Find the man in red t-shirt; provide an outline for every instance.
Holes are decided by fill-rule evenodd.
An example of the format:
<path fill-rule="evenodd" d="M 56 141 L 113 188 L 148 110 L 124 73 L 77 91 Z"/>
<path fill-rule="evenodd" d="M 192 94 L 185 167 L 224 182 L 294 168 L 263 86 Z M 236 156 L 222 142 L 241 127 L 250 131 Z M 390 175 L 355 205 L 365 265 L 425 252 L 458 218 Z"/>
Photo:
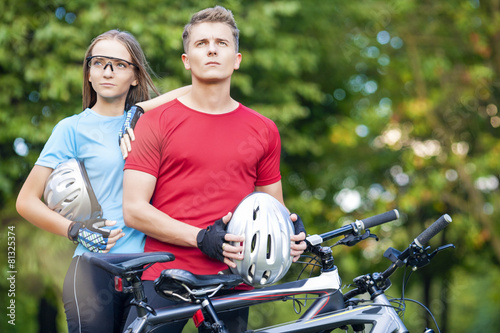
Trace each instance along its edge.
<path fill-rule="evenodd" d="M 176 259 L 172 262 L 154 265 L 144 273 L 143 278 L 150 305 L 163 305 L 168 302 L 155 295 L 152 282 L 166 268 L 181 268 L 196 274 L 215 274 L 235 265 L 234 260 L 242 260 L 242 246 L 232 246 L 228 242 L 243 242 L 243 236 L 209 233 L 205 229 L 223 216 L 223 222 L 228 223 L 232 211 L 245 196 L 254 191 L 267 192 L 283 203 L 283 198 L 279 166 L 281 145 L 278 129 L 272 121 L 232 99 L 230 95 L 231 76 L 239 67 L 242 57 L 238 50 L 238 31 L 231 12 L 221 7 L 217 6 L 196 13 L 183 31 L 184 52 L 182 58 L 185 68 L 191 71 L 192 81 L 191 92 L 144 114 L 135 129 L 136 139 L 125 165 L 123 206 L 126 224 L 145 233 L 147 237 L 145 252 L 164 251 L 173 253 Z M 291 253 L 296 260 L 305 249 L 305 232 L 291 236 Z M 227 317 L 232 319 L 236 326 L 226 321 L 229 330 L 245 330 L 248 311 L 234 314 L 230 312 Z M 177 328 L 170 326 L 164 330 L 171 332 L 182 329 L 182 324 Z M 292 220 L 298 218 L 292 213 Z"/>

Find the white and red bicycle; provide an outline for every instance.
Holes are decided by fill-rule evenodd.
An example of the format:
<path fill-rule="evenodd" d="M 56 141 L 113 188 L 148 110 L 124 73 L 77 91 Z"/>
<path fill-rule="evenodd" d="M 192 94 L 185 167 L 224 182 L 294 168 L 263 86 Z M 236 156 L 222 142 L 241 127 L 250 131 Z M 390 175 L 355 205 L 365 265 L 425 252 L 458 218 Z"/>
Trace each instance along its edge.
<path fill-rule="evenodd" d="M 415 270 L 428 264 L 439 251 L 455 246 L 449 244 L 438 248 L 431 252 L 429 247 L 425 247 L 429 240 L 442 230 L 452 221 L 449 215 L 443 215 L 421 234 L 402 252 L 389 247 L 384 256 L 392 262 L 384 272 L 365 274 L 354 279 L 353 284 L 357 287 L 343 294 L 338 269 L 335 265 L 331 247 L 323 244 L 329 240 L 343 236 L 335 245 L 343 245 L 352 246 L 365 239 L 377 236 L 370 234 L 369 228 L 398 219 L 399 215 L 397 209 L 385 213 L 354 222 L 335 230 L 319 235 L 312 235 L 305 238 L 308 245 L 307 252 L 314 254 L 321 268 L 321 273 L 317 276 L 223 296 L 217 296 L 218 291 L 231 288 L 243 282 L 239 275 L 195 275 L 183 270 L 174 269 L 164 270 L 155 283 L 156 292 L 165 298 L 185 301 L 179 306 L 154 309 L 149 306 L 145 297 L 140 273 L 154 263 L 174 260 L 174 256 L 169 253 L 115 254 L 97 254 L 87 253 L 83 255 L 84 259 L 114 274 L 122 291 L 133 294 L 133 305 L 137 308 L 138 316 L 124 332 L 129 333 L 144 333 L 152 331 L 157 325 L 193 318 L 197 326 L 203 325 L 215 332 L 227 332 L 224 323 L 219 320 L 218 314 L 232 309 L 251 306 L 267 302 L 295 300 L 302 294 L 309 300 L 314 296 L 312 303 L 298 320 L 247 332 L 287 333 L 292 332 L 330 332 L 336 329 L 347 330 L 348 326 L 355 332 L 369 331 L 373 333 L 408 332 L 399 314 L 405 310 L 400 306 L 405 299 L 389 299 L 384 293 L 390 285 L 389 277 L 400 267 L 407 266 Z M 364 294 L 370 296 L 366 299 L 356 297 Z M 435 331 L 429 329 L 422 329 L 427 333 Z"/>

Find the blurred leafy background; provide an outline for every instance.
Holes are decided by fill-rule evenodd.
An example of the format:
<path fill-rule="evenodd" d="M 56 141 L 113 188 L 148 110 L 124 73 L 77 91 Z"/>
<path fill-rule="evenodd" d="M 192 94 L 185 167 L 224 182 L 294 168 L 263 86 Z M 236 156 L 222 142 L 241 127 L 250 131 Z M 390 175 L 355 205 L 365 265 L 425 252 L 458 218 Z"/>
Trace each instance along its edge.
<path fill-rule="evenodd" d="M 286 206 L 301 215 L 310 234 L 329 231 L 351 221 L 398 208 L 403 215 L 398 222 L 371 230 L 380 236 L 380 242 L 366 241 L 352 248 L 335 248 L 336 261 L 345 284 L 360 274 L 384 269 L 389 262 L 380 257 L 389 245 L 401 249 L 439 216 L 448 212 L 454 222 L 429 245 L 455 243 L 456 249 L 437 256 L 433 264 L 414 274 L 406 294 L 423 302 L 433 311 L 443 332 L 487 332 L 500 325 L 500 269 L 499 184 L 500 156 L 500 114 L 498 110 L 500 94 L 500 0 L 409 0 L 305 1 L 121 0 L 94 1 L 88 0 L 3 0 L 0 4 L 0 213 L 1 217 L 0 328 L 2 332 L 66 332 L 64 311 L 61 304 L 62 282 L 73 251 L 71 242 L 40 230 L 23 220 L 15 211 L 15 197 L 56 122 L 81 110 L 81 69 L 84 52 L 94 36 L 114 27 L 132 32 L 141 43 L 156 75 L 155 82 L 162 92 L 187 84 L 190 78 L 180 62 L 182 28 L 195 11 L 218 4 L 233 10 L 241 32 L 242 67 L 233 77 L 232 97 L 273 119 L 280 129 L 283 144 L 282 172 Z M 16 326 L 8 324 L 9 287 L 7 261 L 7 233 L 9 226 L 16 233 Z M 251 311 L 250 327 L 271 324 L 275 318 L 294 319 L 291 303 L 267 305 Z M 410 331 L 420 332 L 432 322 L 416 305 L 409 304 L 405 319 Z M 395 274 L 390 295 L 399 296 L 401 275 Z M 296 278 L 297 267 L 293 267 L 286 279 Z"/>

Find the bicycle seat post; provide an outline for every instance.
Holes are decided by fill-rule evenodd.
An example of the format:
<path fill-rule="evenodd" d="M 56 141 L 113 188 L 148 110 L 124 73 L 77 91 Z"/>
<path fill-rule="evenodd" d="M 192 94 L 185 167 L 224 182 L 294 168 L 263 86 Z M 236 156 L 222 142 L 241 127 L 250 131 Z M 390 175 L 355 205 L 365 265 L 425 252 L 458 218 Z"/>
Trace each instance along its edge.
<path fill-rule="evenodd" d="M 208 323 L 212 326 L 210 327 L 213 332 L 224 333 L 228 333 L 228 332 L 223 322 L 219 320 L 219 319 L 216 312 L 214 307 L 208 295 L 204 295 L 201 301 L 201 304 L 203 311 L 207 314 L 208 318 Z"/>
<path fill-rule="evenodd" d="M 139 301 L 143 301 L 147 302 L 147 298 L 145 295 L 144 288 L 142 282 L 142 280 L 136 276 L 134 276 L 131 282 L 132 282 L 132 292 L 134 296 L 135 299 Z"/>
<path fill-rule="evenodd" d="M 137 311 L 138 317 L 143 317 L 150 313 L 156 315 L 155 311 L 152 307 L 147 304 L 147 298 L 144 291 L 144 287 L 141 278 L 134 274 L 131 276 L 127 277 L 127 281 L 132 285 L 130 287 L 124 288 L 125 291 L 133 294 L 133 299 L 131 302 L 132 305 L 136 307 Z"/>

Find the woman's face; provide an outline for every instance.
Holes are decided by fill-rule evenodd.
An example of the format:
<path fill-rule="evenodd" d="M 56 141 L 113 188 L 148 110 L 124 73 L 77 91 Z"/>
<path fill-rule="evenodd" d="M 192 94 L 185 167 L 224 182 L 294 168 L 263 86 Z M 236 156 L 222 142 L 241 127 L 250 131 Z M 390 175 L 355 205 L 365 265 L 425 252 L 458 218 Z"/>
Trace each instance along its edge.
<path fill-rule="evenodd" d="M 91 55 L 93 57 L 89 61 L 89 77 L 88 79 L 97 95 L 97 104 L 100 99 L 104 99 L 109 103 L 121 103 L 125 105 L 127 95 L 131 86 L 136 86 L 138 83 L 135 75 L 135 71 L 130 54 L 122 43 L 116 40 L 101 40 L 95 44 Z"/>

